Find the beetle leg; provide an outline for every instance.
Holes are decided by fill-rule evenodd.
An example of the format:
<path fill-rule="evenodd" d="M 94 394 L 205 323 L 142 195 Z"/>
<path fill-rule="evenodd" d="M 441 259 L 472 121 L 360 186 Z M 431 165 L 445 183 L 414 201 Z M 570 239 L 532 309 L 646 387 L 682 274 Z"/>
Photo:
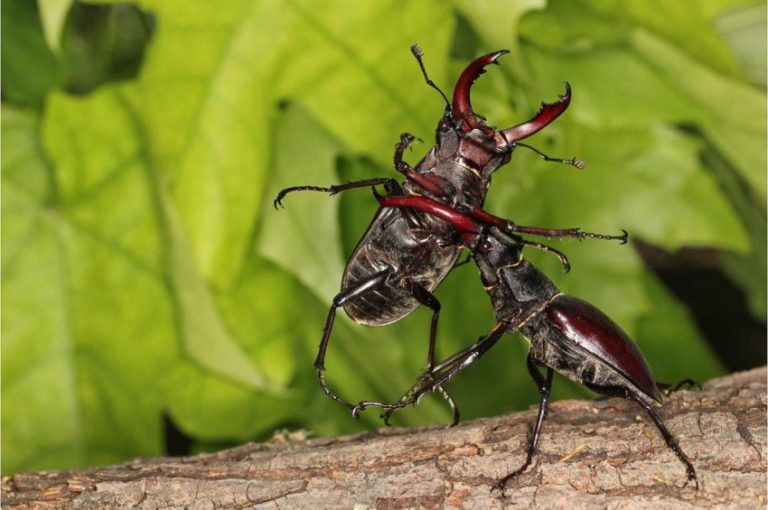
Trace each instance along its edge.
<path fill-rule="evenodd" d="M 421 304 L 430 308 L 433 311 L 430 329 L 428 355 L 426 370 L 428 373 L 432 373 L 435 362 L 435 350 L 437 329 L 441 307 L 440 303 L 434 295 L 421 285 L 415 282 L 410 285 L 410 291 L 413 297 L 417 299 Z"/>
<path fill-rule="evenodd" d="M 415 140 L 422 140 L 411 134 L 406 132 L 401 134 L 400 141 L 395 146 L 395 150 L 393 158 L 395 167 L 397 169 L 403 164 L 408 164 L 403 161 L 403 157 L 406 150 L 412 145 Z"/>
<path fill-rule="evenodd" d="M 506 331 L 514 331 L 519 327 L 521 314 L 517 314 L 513 318 L 497 323 L 489 334 L 483 337 L 467 348 L 453 355 L 439 364 L 435 365 L 432 373 L 425 372 L 412 387 L 395 403 L 387 404 L 376 402 L 360 402 L 357 407 L 362 410 L 368 407 L 378 407 L 386 409 L 382 416 L 386 424 L 394 412 L 411 404 L 416 405 L 427 394 L 433 391 L 440 391 L 443 385 L 465 368 L 470 365 L 496 344 Z M 454 414 L 454 421 L 459 417 Z"/>
<path fill-rule="evenodd" d="M 402 133 L 400 142 L 395 147 L 394 157 L 393 157 L 395 169 L 406 177 L 410 181 L 422 188 L 430 194 L 440 197 L 450 196 L 452 189 L 446 190 L 443 186 L 428 177 L 427 175 L 419 173 L 406 162 L 403 159 L 404 152 L 416 138 L 412 135 L 407 133 Z M 449 187 L 449 182 L 444 184 Z"/>
<path fill-rule="evenodd" d="M 441 306 L 436 297 L 420 284 L 413 283 L 411 287 L 411 291 L 414 297 L 422 304 L 430 308 L 433 312 L 430 330 L 430 334 L 426 369 L 426 373 L 431 375 L 433 373 L 435 364 L 435 352 L 437 328 Z M 445 399 L 452 411 L 452 426 L 454 426 L 459 422 L 460 413 L 458 408 L 453 399 L 444 387 L 438 386 L 435 390 Z"/>
<path fill-rule="evenodd" d="M 566 255 L 560 251 L 547 245 L 540 243 L 520 238 L 518 238 L 515 240 L 521 244 L 528 245 L 546 252 L 551 253 L 557 257 L 560 261 L 563 267 L 563 271 L 567 274 L 570 270 L 570 263 Z"/>
<path fill-rule="evenodd" d="M 410 294 L 420 303 L 433 311 L 430 329 L 425 377 L 428 378 L 433 374 L 435 363 L 435 353 L 437 329 L 439 321 L 441 306 L 439 301 L 435 296 L 419 283 L 413 282 L 409 285 Z M 451 409 L 453 417 L 453 425 L 457 424 L 460 414 L 458 408 L 449 393 L 442 386 L 438 386 L 433 389 L 442 395 Z M 360 413 L 368 407 L 382 407 L 386 408 L 391 404 L 371 401 L 362 401 L 353 407 L 353 416 L 357 417 Z M 399 401 L 403 401 L 402 397 Z"/>
<path fill-rule="evenodd" d="M 317 370 L 320 385 L 325 394 L 332 399 L 348 408 L 353 409 L 354 405 L 346 401 L 333 392 L 328 386 L 325 380 L 325 358 L 328 345 L 336 314 L 336 309 L 349 300 L 376 289 L 385 283 L 388 277 L 393 270 L 391 268 L 375 274 L 364 280 L 355 287 L 339 293 L 334 297 L 333 302 L 328 314 L 317 356 L 314 365 Z"/>
<path fill-rule="evenodd" d="M 399 183 L 395 179 L 389 178 L 374 178 L 359 181 L 355 181 L 347 183 L 325 187 L 315 186 L 296 186 L 282 189 L 274 199 L 273 204 L 276 209 L 283 206 L 282 201 L 287 194 L 298 191 L 314 191 L 325 192 L 332 196 L 343 191 L 357 188 L 370 187 L 380 185 L 384 185 L 389 190 L 401 190 Z"/>
<path fill-rule="evenodd" d="M 685 465 L 687 477 L 686 486 L 689 481 L 693 481 L 697 490 L 699 489 L 699 484 L 696 472 L 694 467 L 679 445 L 676 439 L 668 429 L 659 415 L 650 405 L 639 398 L 631 392 L 626 392 L 626 397 L 637 402 L 643 408 L 654 423 L 662 436 L 666 444 L 675 454 L 681 462 Z"/>
<path fill-rule="evenodd" d="M 551 237 L 575 237 L 581 239 L 589 237 L 597 239 L 618 240 L 625 244 L 629 235 L 624 231 L 622 236 L 613 236 L 582 231 L 578 228 L 570 229 L 548 229 L 519 226 L 508 220 L 494 216 L 481 209 L 472 209 L 467 213 L 461 212 L 449 206 L 426 197 L 418 196 L 392 196 L 386 197 L 376 196 L 381 206 L 388 207 L 397 207 L 403 209 L 417 209 L 430 214 L 448 223 L 461 233 L 469 235 L 464 238 L 464 243 L 470 243 L 472 238 L 478 233 L 482 224 L 498 228 L 503 233 L 513 238 L 517 243 L 531 246 L 553 254 L 559 259 L 566 273 L 570 270 L 570 264 L 565 254 L 556 249 L 538 242 L 526 240 L 515 234 L 521 233 Z"/>
<path fill-rule="evenodd" d="M 656 381 L 657 386 L 664 394 L 666 397 L 672 393 L 679 391 L 685 387 L 688 389 L 693 388 L 697 390 L 701 390 L 701 385 L 693 379 L 687 378 L 680 381 L 674 385 L 667 383 Z"/>
<path fill-rule="evenodd" d="M 479 208 L 469 209 L 467 214 L 479 222 L 491 226 L 495 227 L 504 234 L 509 235 L 520 234 L 524 234 L 550 238 L 557 238 L 572 237 L 581 240 L 588 238 L 604 240 L 618 240 L 621 244 L 625 244 L 628 240 L 628 233 L 622 229 L 622 235 L 609 235 L 583 231 L 579 228 L 553 229 L 518 225 L 506 219 L 491 214 Z"/>
<path fill-rule="evenodd" d="M 538 363 L 530 352 L 527 358 L 527 367 L 530 374 L 537 386 L 540 396 L 539 408 L 536 423 L 528 444 L 526 460 L 521 467 L 499 480 L 493 489 L 503 491 L 505 486 L 511 479 L 516 477 L 523 473 L 529 466 L 536 451 L 542 426 L 547 412 L 549 396 L 552 384 L 553 374 L 553 370 L 548 366 L 546 378 L 541 374 L 538 368 Z"/>
<path fill-rule="evenodd" d="M 668 448 L 672 450 L 678 458 L 685 465 L 687 476 L 686 486 L 689 481 L 693 481 L 697 490 L 699 489 L 699 485 L 697 475 L 694 467 L 679 445 L 675 438 L 665 425 L 662 419 L 649 403 L 645 402 L 634 393 L 627 388 L 621 387 L 613 387 L 599 386 L 583 382 L 583 384 L 592 390 L 602 395 L 612 397 L 621 397 L 635 401 L 638 405 L 644 409 L 646 413 L 651 419 L 664 440 Z M 682 382 L 687 383 L 689 379 Z"/>

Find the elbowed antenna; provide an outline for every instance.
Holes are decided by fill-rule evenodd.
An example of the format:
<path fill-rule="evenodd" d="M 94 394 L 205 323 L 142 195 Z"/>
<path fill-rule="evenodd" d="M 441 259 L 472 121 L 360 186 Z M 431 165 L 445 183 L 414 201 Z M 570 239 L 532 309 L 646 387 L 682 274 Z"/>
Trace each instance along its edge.
<path fill-rule="evenodd" d="M 447 97 L 441 89 L 429 78 L 425 67 L 422 58 L 424 54 L 423 50 L 416 44 L 413 44 L 410 48 L 412 53 L 417 60 L 423 75 L 427 84 L 433 88 L 438 91 L 443 98 L 446 104 L 446 108 L 450 108 L 450 103 Z"/>

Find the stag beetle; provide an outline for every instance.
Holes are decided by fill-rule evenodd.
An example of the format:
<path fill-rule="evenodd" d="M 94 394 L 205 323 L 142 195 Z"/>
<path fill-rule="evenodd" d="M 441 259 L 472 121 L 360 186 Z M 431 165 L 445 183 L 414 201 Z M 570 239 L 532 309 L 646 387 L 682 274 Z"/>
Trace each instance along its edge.
<path fill-rule="evenodd" d="M 339 397 L 325 382 L 325 357 L 337 309 L 342 306 L 350 318 L 363 325 L 382 326 L 400 320 L 422 304 L 432 310 L 426 371 L 431 371 L 435 361 L 436 332 L 441 305 L 432 292 L 454 266 L 461 249 L 450 226 L 431 215 L 415 210 L 380 208 L 347 263 L 342 279 L 340 292 L 335 296 L 327 317 L 315 364 L 322 389 L 331 398 L 351 409 L 353 405 Z M 393 178 L 383 177 L 324 187 L 314 186 L 298 186 L 282 189 L 273 202 L 277 209 L 287 194 L 297 191 L 320 191 L 334 195 L 346 190 L 383 185 L 388 196 L 423 196 L 432 198 L 459 210 L 474 210 L 479 216 L 493 173 L 508 162 L 515 147 L 522 146 L 531 149 L 544 159 L 583 168 L 584 164 L 574 158 L 569 160 L 549 157 L 536 149 L 520 142 L 545 127 L 565 111 L 571 100 L 570 86 L 566 83 L 566 93 L 552 104 L 544 103 L 536 115 L 527 121 L 507 129 L 498 130 L 488 125 L 472 110 L 469 90 L 488 65 L 498 63 L 498 59 L 509 51 L 501 50 L 477 58 L 464 69 L 455 86 L 452 103 L 428 76 L 422 60 L 423 52 L 415 45 L 410 48 L 427 83 L 441 94 L 446 104 L 445 111 L 437 126 L 436 144 L 414 168 L 403 160 L 404 152 L 416 138 L 406 132 L 395 147 L 394 168 L 406 177 L 402 186 Z M 454 421 L 458 421 L 458 413 L 449 394 L 437 387 L 454 411 Z"/>
<path fill-rule="evenodd" d="M 463 244 L 469 248 L 480 272 L 482 282 L 491 298 L 497 321 L 490 333 L 471 346 L 433 367 L 397 403 L 360 402 L 353 412 L 358 413 L 369 406 L 386 408 L 385 421 L 395 411 L 411 404 L 416 404 L 425 394 L 442 385 L 489 350 L 504 334 L 519 331 L 530 344 L 526 367 L 539 390 L 540 402 L 537 419 L 528 446 L 526 459 L 522 466 L 500 480 L 494 488 L 502 489 L 508 481 L 524 472 L 531 463 L 546 413 L 554 370 L 604 396 L 620 396 L 636 402 L 646 413 L 659 431 L 666 444 L 685 466 L 688 481 L 693 481 L 698 490 L 698 481 L 695 469 L 653 406 L 663 401 L 659 388 L 665 385 L 656 382 L 648 365 L 640 351 L 624 331 L 600 310 L 587 302 L 561 293 L 547 276 L 523 258 L 522 249 L 527 243 L 515 233 L 514 229 L 499 223 L 489 226 L 443 204 L 425 197 L 379 197 L 380 206 L 413 209 L 433 215 L 450 225 L 460 233 Z M 611 236 L 581 232 L 582 236 L 628 241 L 625 230 L 622 236 Z M 546 367 L 546 377 L 540 372 L 539 367 Z"/>

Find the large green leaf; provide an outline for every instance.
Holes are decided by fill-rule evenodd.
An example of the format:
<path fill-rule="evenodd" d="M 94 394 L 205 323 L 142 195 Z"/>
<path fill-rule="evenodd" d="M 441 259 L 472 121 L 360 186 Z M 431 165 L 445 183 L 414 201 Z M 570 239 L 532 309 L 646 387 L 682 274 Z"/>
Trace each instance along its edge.
<path fill-rule="evenodd" d="M 162 441 L 158 414 L 162 399 L 155 390 L 157 379 L 174 355 L 173 323 L 167 291 L 161 280 L 157 260 L 145 256 L 147 247 L 156 244 L 152 207 L 130 143 L 124 144 L 124 158 L 96 150 L 87 152 L 100 158 L 106 169 L 101 180 L 91 173 L 91 186 L 78 186 L 78 179 L 63 167 L 49 167 L 38 141 L 39 128 L 33 115 L 7 109 L 3 113 L 4 132 L 13 134 L 3 137 L 3 287 L 5 313 L 3 321 L 3 389 L 4 469 L 11 471 L 26 468 L 114 462 L 131 455 L 157 453 Z M 67 138 L 73 155 L 81 152 L 76 137 Z"/>

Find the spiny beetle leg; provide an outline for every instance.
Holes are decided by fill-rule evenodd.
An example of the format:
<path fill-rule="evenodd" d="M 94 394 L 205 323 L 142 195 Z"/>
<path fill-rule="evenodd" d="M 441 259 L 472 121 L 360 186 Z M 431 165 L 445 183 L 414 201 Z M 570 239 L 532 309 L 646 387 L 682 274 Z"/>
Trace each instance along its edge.
<path fill-rule="evenodd" d="M 404 152 L 417 138 L 409 133 L 402 133 L 400 142 L 395 145 L 395 150 L 393 158 L 395 169 L 406 177 L 409 181 L 413 182 L 431 194 L 442 197 L 449 193 L 452 190 L 446 190 L 445 187 L 435 182 L 423 174 L 420 174 L 403 160 Z"/>
<path fill-rule="evenodd" d="M 375 407 L 386 410 L 379 416 L 387 426 L 391 425 L 389 421 L 392 415 L 396 412 L 410 405 L 417 405 L 421 397 L 412 399 L 415 389 L 420 387 L 425 381 L 432 381 L 431 375 L 426 374 L 421 377 L 417 383 L 396 402 L 392 403 L 388 403 L 373 401 L 362 401 L 355 405 L 352 411 L 353 417 L 358 418 L 360 413 L 368 408 Z M 452 421 L 450 426 L 454 426 L 458 423 L 460 416 L 460 412 L 453 399 L 450 395 L 442 386 L 438 385 L 432 390 L 440 394 L 445 400 L 452 412 Z"/>
<path fill-rule="evenodd" d="M 622 244 L 626 244 L 628 237 L 628 233 L 622 229 L 622 235 L 612 235 L 596 233 L 584 231 L 579 228 L 553 229 L 518 225 L 508 220 L 489 213 L 482 209 L 476 208 L 468 210 L 467 214 L 477 221 L 484 224 L 498 228 L 501 232 L 507 235 L 518 234 L 524 234 L 550 238 L 559 238 L 572 237 L 582 240 L 586 238 L 590 238 L 602 240 L 618 240 Z"/>
<path fill-rule="evenodd" d="M 435 296 L 419 283 L 413 282 L 408 286 L 409 294 L 423 305 L 431 309 L 433 313 L 430 326 L 426 373 L 431 375 L 435 362 L 435 353 L 437 330 L 441 307 L 440 303 Z M 385 403 L 373 401 L 362 401 L 351 407 L 352 411 L 353 417 L 357 418 L 361 412 L 370 407 L 378 407 L 390 410 L 399 409 L 404 398 L 402 398 L 396 403 Z M 441 387 L 435 389 L 444 397 L 452 411 L 455 425 L 459 415 L 458 409 L 450 395 Z M 402 404 L 403 407 L 408 404 Z"/>
<path fill-rule="evenodd" d="M 431 373 L 435 363 L 435 353 L 437 329 L 441 309 L 441 305 L 438 299 L 424 287 L 420 284 L 413 282 L 410 286 L 410 292 L 412 296 L 418 300 L 421 304 L 426 306 L 433 311 L 431 322 L 430 329 L 426 371 Z"/>
<path fill-rule="evenodd" d="M 701 385 L 693 379 L 687 378 L 680 381 L 674 385 L 667 383 L 656 381 L 657 387 L 667 396 L 678 391 L 682 389 L 692 389 L 701 390 Z"/>
<path fill-rule="evenodd" d="M 652 406 L 627 388 L 621 387 L 615 387 L 597 386 L 584 382 L 583 384 L 592 390 L 602 395 L 610 397 L 621 397 L 636 402 L 646 413 L 654 424 L 664 440 L 668 448 L 672 450 L 685 467 L 687 476 L 687 480 L 684 486 L 690 481 L 694 481 L 695 487 L 698 491 L 699 485 L 697 475 L 694 467 L 686 455 L 682 450 L 674 436 L 665 425 L 662 419 Z"/>
<path fill-rule="evenodd" d="M 570 271 L 570 265 L 566 256 L 558 250 L 544 244 L 523 239 L 516 235 L 520 233 L 550 237 L 562 237 L 591 238 L 609 240 L 618 240 L 625 244 L 628 236 L 625 230 L 621 236 L 614 236 L 581 231 L 577 228 L 565 229 L 549 229 L 519 226 L 508 220 L 493 215 L 481 209 L 474 208 L 465 213 L 459 211 L 447 205 L 424 196 L 376 196 L 381 206 L 388 207 L 396 207 L 404 209 L 416 209 L 430 214 L 450 224 L 459 232 L 472 234 L 475 238 L 479 235 L 482 225 L 496 227 L 504 234 L 512 236 L 518 243 L 531 246 L 553 254 L 560 260 L 565 272 Z"/>
<path fill-rule="evenodd" d="M 521 244 L 527 245 L 532 247 L 554 255 L 559 259 L 563 267 L 564 274 L 570 272 L 570 263 L 566 255 L 560 251 L 550 246 L 540 243 L 516 237 L 516 241 Z"/>

